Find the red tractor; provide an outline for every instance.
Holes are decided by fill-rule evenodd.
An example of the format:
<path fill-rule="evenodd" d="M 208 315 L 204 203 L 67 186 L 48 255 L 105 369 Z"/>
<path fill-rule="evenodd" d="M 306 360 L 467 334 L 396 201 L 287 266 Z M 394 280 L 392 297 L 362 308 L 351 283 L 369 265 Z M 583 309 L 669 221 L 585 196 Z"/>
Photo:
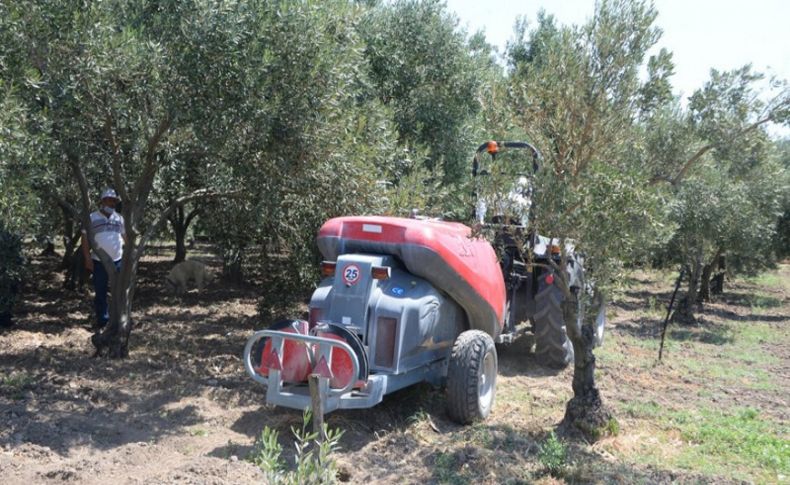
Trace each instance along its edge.
<path fill-rule="evenodd" d="M 562 291 L 553 286 L 554 271 L 540 260 L 555 257 L 550 241 L 530 232 L 529 228 L 494 213 L 490 222 L 485 219 L 484 203 L 477 206 L 480 222 L 502 228 L 495 243 L 501 249 L 499 256 L 488 240 L 474 236 L 471 227 L 458 223 L 427 219 L 384 217 L 342 217 L 328 220 L 319 231 L 317 244 L 325 260 L 321 263 L 322 280 L 310 299 L 308 320 L 285 320 L 250 336 L 244 351 L 245 369 L 254 380 L 267 386 L 267 402 L 298 409 L 311 407 L 311 396 L 307 383 L 310 373 L 320 376 L 320 396 L 325 411 L 371 407 L 382 401 L 384 395 L 422 381 L 446 386 L 449 417 L 461 424 L 488 417 L 494 402 L 497 361 L 496 343 L 512 342 L 520 321 L 533 320 L 539 356 L 549 365 L 566 365 L 574 354 L 567 338 L 561 310 Z M 495 163 L 498 151 L 523 147 L 532 151 L 536 169 L 540 154 L 530 145 L 519 141 L 482 144 L 476 153 L 473 174 L 477 180 L 486 173 L 481 167 L 480 155 L 487 150 Z M 572 285 L 580 280 L 581 261 L 573 258 L 568 279 Z M 525 247 L 512 236 L 519 233 L 527 235 Z M 521 196 L 529 197 L 531 189 L 529 178 Z"/>

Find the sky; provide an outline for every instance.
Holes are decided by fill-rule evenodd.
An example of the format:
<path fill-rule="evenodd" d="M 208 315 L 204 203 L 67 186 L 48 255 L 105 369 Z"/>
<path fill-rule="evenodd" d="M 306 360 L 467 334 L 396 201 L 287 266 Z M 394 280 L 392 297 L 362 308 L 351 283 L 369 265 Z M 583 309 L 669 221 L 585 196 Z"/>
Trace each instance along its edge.
<path fill-rule="evenodd" d="M 790 80 L 790 0 L 653 0 L 659 15 L 655 23 L 664 33 L 651 54 L 664 46 L 674 53 L 675 72 L 672 81 L 676 93 L 681 95 L 684 101 L 709 78 L 710 69 L 729 70 L 751 63 L 757 71 Z M 554 15 L 560 24 L 581 24 L 591 17 L 594 9 L 595 0 L 447 0 L 448 9 L 456 13 L 462 26 L 471 33 L 480 30 L 484 31 L 489 42 L 503 51 L 507 40 L 511 37 L 516 16 L 523 15 L 533 24 L 540 9 Z M 782 134 L 790 134 L 790 129 L 781 129 Z"/>

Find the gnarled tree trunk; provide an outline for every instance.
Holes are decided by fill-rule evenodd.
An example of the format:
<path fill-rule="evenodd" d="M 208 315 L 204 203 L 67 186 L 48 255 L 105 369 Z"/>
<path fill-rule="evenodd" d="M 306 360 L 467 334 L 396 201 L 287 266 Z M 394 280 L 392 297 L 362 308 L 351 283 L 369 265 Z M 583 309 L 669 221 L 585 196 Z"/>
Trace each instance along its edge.
<path fill-rule="evenodd" d="M 185 241 L 188 229 L 198 212 L 197 207 L 187 214 L 183 205 L 180 205 L 168 219 L 173 229 L 175 237 L 176 247 L 174 263 L 178 263 L 185 260 L 187 251 Z"/>
<path fill-rule="evenodd" d="M 241 246 L 241 247 L 225 250 L 223 253 L 223 271 L 222 276 L 224 280 L 232 283 L 239 284 L 243 283 L 244 279 L 243 268 L 243 263 L 245 251 L 245 247 Z"/>
<path fill-rule="evenodd" d="M 702 269 L 700 280 L 700 287 L 696 302 L 700 303 L 712 301 L 711 283 L 712 283 L 714 269 L 718 266 L 721 256 L 722 251 L 718 250 L 709 263 L 705 264 Z"/>
<path fill-rule="evenodd" d="M 713 265 L 711 264 L 707 264 L 702 267 L 699 285 L 699 293 L 698 291 L 696 302 L 700 304 L 704 302 L 710 302 L 711 298 L 710 283 L 712 275 Z"/>
<path fill-rule="evenodd" d="M 110 278 L 110 285 L 111 296 L 109 308 L 110 319 L 104 328 L 92 336 L 91 340 L 96 350 L 96 355 L 101 355 L 106 348 L 109 358 L 124 358 L 128 356 L 128 344 L 133 325 L 131 310 L 136 282 L 137 261 L 134 256 L 135 251 L 129 251 L 128 255 L 124 254 L 120 271 L 116 272 L 114 264 L 107 261 L 102 262 Z"/>
<path fill-rule="evenodd" d="M 574 348 L 574 371 L 572 384 L 573 398 L 567 403 L 564 417 L 560 427 L 563 431 L 572 434 L 582 434 L 585 438 L 594 441 L 611 431 L 611 424 L 614 418 L 610 410 L 605 406 L 595 383 L 595 375 L 596 359 L 593 352 L 595 341 L 594 321 L 599 310 L 604 303 L 603 295 L 598 292 L 592 297 L 589 311 L 584 311 L 577 298 L 584 297 L 580 290 L 575 290 L 570 298 L 566 296 L 562 306 L 568 334 Z"/>
<path fill-rule="evenodd" d="M 711 295 L 721 295 L 723 291 L 724 280 L 726 271 L 726 260 L 725 255 L 721 254 L 716 262 L 716 271 L 710 282 L 710 289 Z"/>
<path fill-rule="evenodd" d="M 672 316 L 672 321 L 685 324 L 696 322 L 695 313 L 698 306 L 698 296 L 699 284 L 703 270 L 702 255 L 697 255 L 686 267 L 686 273 L 688 276 L 688 285 L 686 294 L 679 300 L 677 309 Z"/>

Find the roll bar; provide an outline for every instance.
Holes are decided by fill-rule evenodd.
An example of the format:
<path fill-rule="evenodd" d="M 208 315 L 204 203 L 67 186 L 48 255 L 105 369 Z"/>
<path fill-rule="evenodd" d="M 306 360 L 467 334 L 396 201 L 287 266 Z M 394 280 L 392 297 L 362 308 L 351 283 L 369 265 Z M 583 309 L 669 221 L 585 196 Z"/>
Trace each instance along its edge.
<path fill-rule="evenodd" d="M 479 157 L 481 153 L 488 152 L 494 161 L 498 153 L 504 149 L 526 149 L 532 152 L 532 172 L 534 173 L 538 171 L 540 167 L 538 162 L 543 159 L 541 153 L 534 146 L 527 142 L 515 141 L 493 141 L 493 140 L 481 144 L 477 149 L 473 159 L 472 174 L 475 178 L 478 174 L 480 163 Z"/>

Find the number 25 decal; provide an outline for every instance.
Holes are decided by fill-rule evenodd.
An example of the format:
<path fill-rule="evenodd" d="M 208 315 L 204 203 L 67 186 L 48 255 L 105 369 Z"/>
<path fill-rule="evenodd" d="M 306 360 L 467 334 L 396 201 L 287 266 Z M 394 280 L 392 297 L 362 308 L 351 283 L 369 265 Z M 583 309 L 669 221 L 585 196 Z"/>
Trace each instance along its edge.
<path fill-rule="evenodd" d="M 343 281 L 346 285 L 351 286 L 355 284 L 359 281 L 361 273 L 359 267 L 355 264 L 348 264 L 343 270 L 342 275 Z"/>

